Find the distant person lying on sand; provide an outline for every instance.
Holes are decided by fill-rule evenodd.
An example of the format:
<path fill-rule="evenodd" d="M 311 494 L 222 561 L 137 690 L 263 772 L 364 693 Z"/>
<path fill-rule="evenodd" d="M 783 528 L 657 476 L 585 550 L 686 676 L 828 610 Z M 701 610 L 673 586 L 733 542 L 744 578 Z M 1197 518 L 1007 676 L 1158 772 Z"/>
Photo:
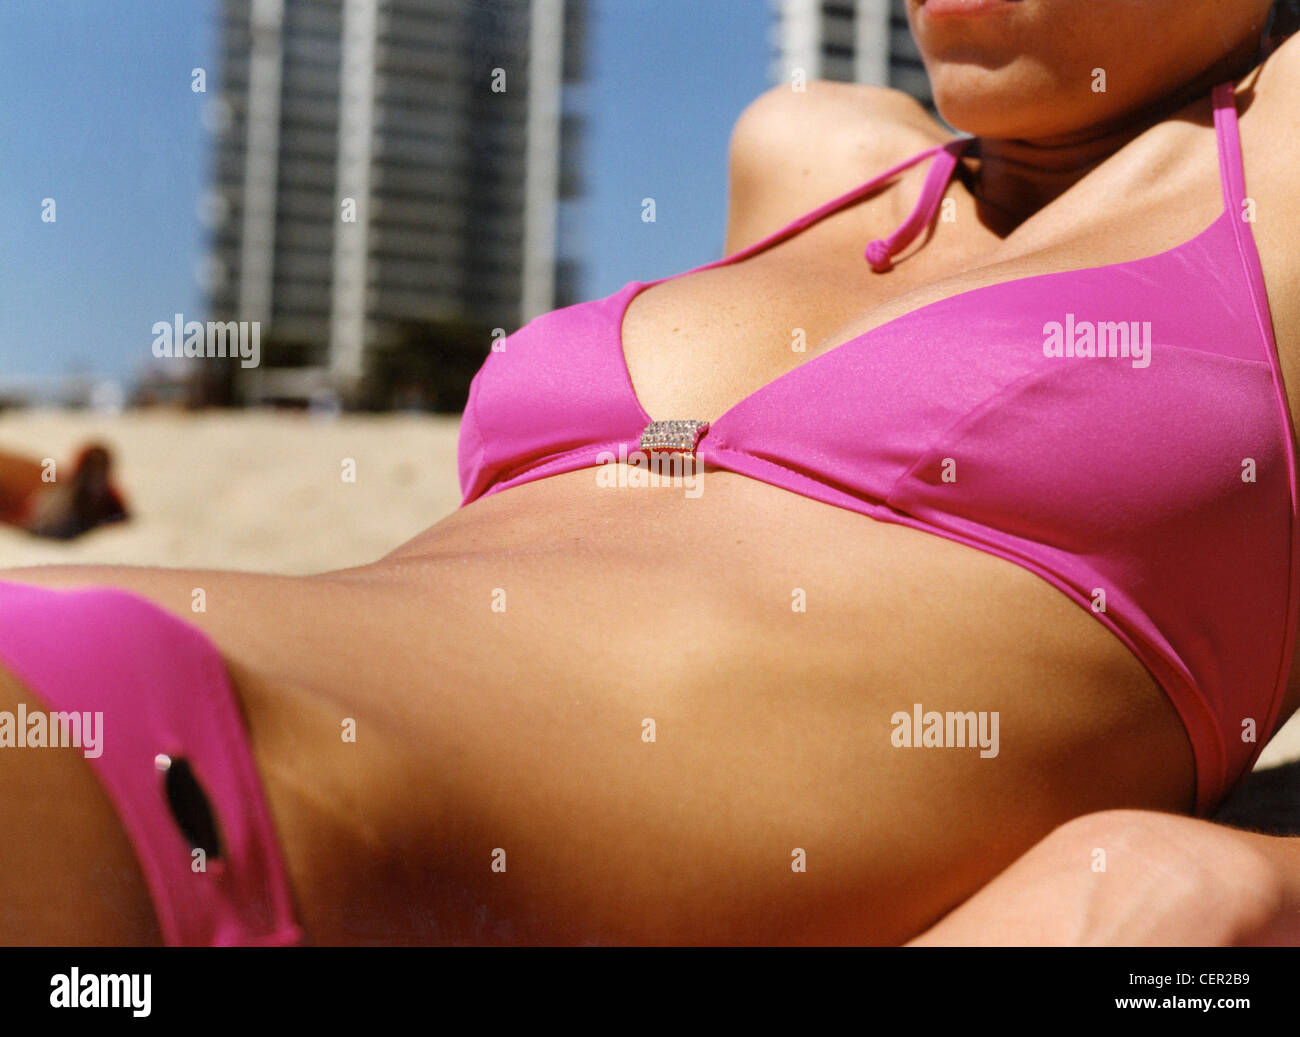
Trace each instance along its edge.
<path fill-rule="evenodd" d="M 83 448 L 68 474 L 61 474 L 60 468 L 46 460 L 41 461 L 0 451 L 0 523 L 17 526 L 37 535 L 60 539 L 71 539 L 102 525 L 127 519 L 128 513 L 122 498 L 110 479 L 111 458 L 107 449 L 98 443 Z"/>

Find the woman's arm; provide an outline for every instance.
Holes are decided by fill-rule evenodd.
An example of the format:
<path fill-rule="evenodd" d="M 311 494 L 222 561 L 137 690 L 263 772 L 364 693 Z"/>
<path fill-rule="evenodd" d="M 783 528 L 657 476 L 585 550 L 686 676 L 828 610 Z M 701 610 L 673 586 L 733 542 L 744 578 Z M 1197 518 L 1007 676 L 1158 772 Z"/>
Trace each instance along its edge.
<path fill-rule="evenodd" d="M 920 103 L 902 91 L 881 87 L 817 80 L 796 91 L 787 83 L 770 88 L 747 105 L 734 125 L 729 143 L 728 178 L 728 211 L 724 255 L 732 255 L 768 236 L 794 219 L 861 184 L 884 169 L 951 138 L 951 134 L 926 112 Z"/>
<path fill-rule="evenodd" d="M 975 895 L 914 940 L 908 946 L 1178 946 L 1291 945 L 1300 943 L 1300 838 L 1271 836 L 1170 814 L 1136 810 L 1116 810 L 1085 815 L 1060 826 Z"/>

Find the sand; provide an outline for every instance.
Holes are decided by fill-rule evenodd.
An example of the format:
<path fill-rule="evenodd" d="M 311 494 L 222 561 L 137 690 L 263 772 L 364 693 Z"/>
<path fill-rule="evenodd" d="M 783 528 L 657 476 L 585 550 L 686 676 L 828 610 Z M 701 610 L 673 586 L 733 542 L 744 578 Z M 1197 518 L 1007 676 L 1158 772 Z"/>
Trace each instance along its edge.
<path fill-rule="evenodd" d="M 74 410 L 37 410 L 0 412 L 0 450 L 66 462 L 85 441 L 97 438 L 114 450 L 122 485 L 136 516 L 128 523 L 98 530 L 69 543 L 43 540 L 0 526 L 0 568 L 41 564 L 136 564 L 302 574 L 363 564 L 375 560 L 453 511 L 459 503 L 456 464 L 457 418 L 416 415 L 315 417 L 304 413 L 264 411 L 188 413 L 159 409 L 108 416 Z M 1300 758 L 1300 714 L 1267 746 L 1260 767 Z M 355 461 L 356 482 L 342 479 L 346 458 Z"/>
<path fill-rule="evenodd" d="M 70 542 L 46 541 L 0 527 L 0 567 L 50 563 L 140 564 L 302 574 L 372 562 L 453 511 L 459 503 L 455 455 L 458 418 L 415 415 L 312 417 L 304 413 L 264 411 L 198 413 L 152 410 L 105 417 L 78 411 L 47 410 L 0 412 L 0 450 L 69 461 L 78 445 L 94 437 L 113 449 L 121 486 L 136 517 L 124 524 L 102 528 Z M 343 480 L 344 460 L 355 460 L 356 482 Z"/>

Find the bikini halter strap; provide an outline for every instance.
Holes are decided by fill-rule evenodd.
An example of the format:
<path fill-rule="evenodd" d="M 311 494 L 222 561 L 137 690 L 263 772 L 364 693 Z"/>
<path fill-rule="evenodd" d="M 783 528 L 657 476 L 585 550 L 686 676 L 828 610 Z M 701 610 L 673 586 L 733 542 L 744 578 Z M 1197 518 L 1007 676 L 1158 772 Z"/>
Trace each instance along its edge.
<path fill-rule="evenodd" d="M 965 137 L 950 142 L 936 150 L 916 206 L 906 221 L 889 238 L 872 240 L 863 254 L 875 272 L 885 272 L 892 268 L 892 258 L 914 240 L 921 230 L 930 225 L 934 218 L 962 152 L 974 137 Z"/>
<path fill-rule="evenodd" d="M 892 258 L 909 245 L 923 229 L 931 224 L 962 153 L 974 137 L 965 137 L 949 142 L 936 151 L 916 206 L 906 221 L 889 237 L 871 241 L 863 254 L 875 272 L 886 272 L 892 268 Z M 1233 83 L 1229 81 L 1218 86 L 1213 93 L 1214 111 L 1224 197 L 1229 208 L 1239 208 L 1246 196 L 1238 121 Z"/>

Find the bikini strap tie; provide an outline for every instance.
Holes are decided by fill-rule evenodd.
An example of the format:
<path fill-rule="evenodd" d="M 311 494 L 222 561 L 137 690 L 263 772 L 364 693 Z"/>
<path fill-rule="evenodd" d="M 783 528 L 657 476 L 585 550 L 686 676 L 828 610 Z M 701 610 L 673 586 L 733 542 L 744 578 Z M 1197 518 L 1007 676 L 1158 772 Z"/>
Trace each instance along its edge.
<path fill-rule="evenodd" d="M 874 272 L 882 273 L 892 269 L 892 258 L 914 240 L 921 230 L 932 223 L 962 152 L 973 137 L 957 139 L 937 149 L 916 205 L 908 219 L 888 238 L 872 240 L 863 253 Z"/>

